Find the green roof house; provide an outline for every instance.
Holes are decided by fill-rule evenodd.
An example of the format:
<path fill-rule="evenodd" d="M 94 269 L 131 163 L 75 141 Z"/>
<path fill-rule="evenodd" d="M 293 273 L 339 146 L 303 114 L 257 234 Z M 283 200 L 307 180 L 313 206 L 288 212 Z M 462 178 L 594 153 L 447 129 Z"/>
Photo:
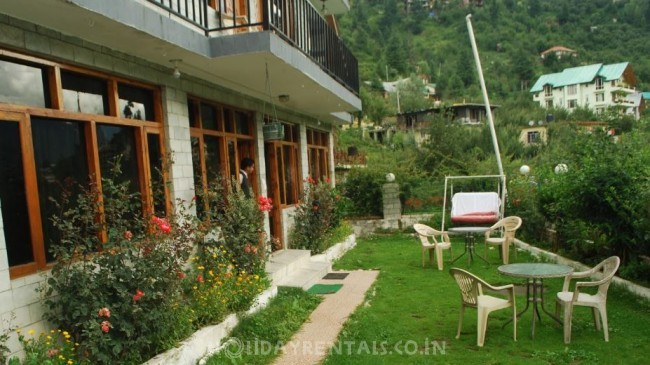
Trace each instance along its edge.
<path fill-rule="evenodd" d="M 627 114 L 638 115 L 638 111 L 634 109 L 638 106 L 628 97 L 636 93 L 635 88 L 637 80 L 631 65 L 627 62 L 606 65 L 602 64 L 595 64 L 564 69 L 562 72 L 542 75 L 533 86 L 530 91 L 533 95 L 533 100 L 545 108 L 564 108 L 570 110 L 580 107 L 586 107 L 601 113 L 610 106 L 623 106 Z"/>

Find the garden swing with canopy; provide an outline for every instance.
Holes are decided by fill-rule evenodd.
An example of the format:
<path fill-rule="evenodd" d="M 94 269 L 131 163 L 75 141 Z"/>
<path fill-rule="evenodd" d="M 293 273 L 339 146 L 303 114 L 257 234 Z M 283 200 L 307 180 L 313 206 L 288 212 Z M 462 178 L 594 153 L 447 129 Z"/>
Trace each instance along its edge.
<path fill-rule="evenodd" d="M 471 14 L 467 14 L 466 20 L 472 48 L 484 101 L 486 113 L 491 134 L 494 151 L 496 157 L 499 173 L 495 175 L 457 176 L 446 176 L 442 216 L 441 232 L 445 230 L 448 191 L 450 191 L 451 203 L 450 219 L 453 224 L 478 225 L 492 224 L 504 217 L 506 190 L 506 177 L 504 173 L 490 105 L 477 48 L 471 21 Z M 454 194 L 453 187 L 453 181 L 462 179 L 497 179 L 497 191 L 485 192 L 458 192 Z"/>

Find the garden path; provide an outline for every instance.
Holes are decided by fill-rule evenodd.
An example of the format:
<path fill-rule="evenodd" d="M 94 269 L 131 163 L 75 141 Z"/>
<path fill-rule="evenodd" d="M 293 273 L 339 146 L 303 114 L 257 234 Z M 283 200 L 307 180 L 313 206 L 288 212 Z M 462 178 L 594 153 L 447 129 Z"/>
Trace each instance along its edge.
<path fill-rule="evenodd" d="M 324 299 L 312 313 L 309 319 L 283 348 L 280 356 L 273 365 L 297 365 L 318 364 L 322 362 L 336 342 L 339 332 L 350 315 L 364 300 L 365 294 L 377 278 L 379 271 L 360 271 L 351 271 L 343 280 L 321 280 L 319 284 L 343 284 L 340 290 L 332 294 L 325 294 Z M 344 345 L 341 350 L 345 351 Z"/>

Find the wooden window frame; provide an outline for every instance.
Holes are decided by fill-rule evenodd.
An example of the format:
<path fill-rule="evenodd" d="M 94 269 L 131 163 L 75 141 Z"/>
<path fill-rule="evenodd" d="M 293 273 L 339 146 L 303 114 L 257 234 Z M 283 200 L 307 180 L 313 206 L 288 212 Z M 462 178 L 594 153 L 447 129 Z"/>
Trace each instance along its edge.
<path fill-rule="evenodd" d="M 307 128 L 307 141 L 309 176 L 316 180 L 324 180 L 329 181 L 330 178 L 329 159 L 330 150 L 329 145 L 329 133 L 327 132 Z M 312 169 L 314 165 L 317 167 L 317 171 L 313 171 Z M 317 162 L 313 160 L 317 158 Z"/>
<path fill-rule="evenodd" d="M 38 193 L 34 151 L 31 130 L 31 117 L 68 120 L 82 123 L 85 136 L 88 170 L 92 181 L 101 193 L 101 179 L 96 128 L 97 123 L 131 127 L 134 128 L 136 153 L 139 172 L 139 189 L 142 196 L 144 213 L 153 212 L 153 199 L 150 187 L 151 175 L 149 168 L 149 154 L 147 140 L 147 132 L 159 135 L 160 141 L 161 157 L 166 156 L 162 118 L 163 113 L 160 87 L 117 77 L 104 73 L 2 49 L 0 49 L 0 55 L 9 60 L 36 64 L 44 68 L 47 80 L 45 86 L 49 89 L 50 107 L 46 108 L 14 104 L 0 103 L 0 117 L 7 121 L 19 123 L 19 131 L 21 142 L 21 152 L 24 166 L 25 190 L 27 194 L 27 205 L 31 242 L 25 242 L 32 245 L 33 262 L 11 266 L 9 270 L 12 279 L 35 273 L 40 270 L 49 270 L 53 264 L 47 262 L 45 252 L 45 239 L 43 235 Z M 106 80 L 109 109 L 109 115 L 96 115 L 63 110 L 63 95 L 61 79 L 61 69 Z M 151 91 L 154 102 L 154 121 L 145 121 L 121 118 L 117 88 L 118 83 L 126 84 Z M 168 212 L 170 207 L 169 192 L 165 188 L 165 202 Z"/>
<path fill-rule="evenodd" d="M 188 107 L 194 109 L 193 113 L 195 120 L 190 120 L 190 137 L 198 139 L 199 145 L 199 161 L 200 171 L 195 171 L 194 174 L 200 173 L 201 188 L 204 194 L 207 193 L 208 185 L 208 169 L 206 165 L 205 148 L 205 136 L 217 138 L 221 143 L 219 144 L 221 172 L 223 176 L 230 176 L 230 170 L 239 171 L 240 167 L 239 165 L 242 158 L 247 157 L 252 158 L 257 166 L 258 162 L 254 152 L 255 128 L 253 113 L 247 110 L 223 104 L 193 96 L 188 96 Z M 217 129 L 211 129 L 203 128 L 203 123 L 200 111 L 202 103 L 217 109 Z M 235 118 L 237 112 L 248 114 L 249 118 L 248 125 L 249 134 L 238 133 Z M 231 166 L 229 159 L 228 143 L 231 142 L 235 144 L 235 156 L 234 160 L 235 166 Z M 256 174 L 249 176 L 250 184 L 253 189 L 254 194 L 257 194 Z M 205 204 L 204 209 L 209 209 L 208 202 L 202 202 Z M 232 125 L 231 131 L 228 131 L 228 124 Z M 227 184 L 227 188 L 230 189 L 230 184 Z"/>

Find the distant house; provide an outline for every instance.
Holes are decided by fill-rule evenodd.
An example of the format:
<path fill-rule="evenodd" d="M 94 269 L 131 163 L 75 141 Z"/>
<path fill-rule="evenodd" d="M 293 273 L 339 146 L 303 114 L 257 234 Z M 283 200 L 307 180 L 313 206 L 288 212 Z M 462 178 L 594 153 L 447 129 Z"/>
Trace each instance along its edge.
<path fill-rule="evenodd" d="M 455 104 L 416 111 L 406 112 L 397 114 L 396 123 L 397 130 L 404 131 L 409 131 L 414 133 L 416 143 L 419 144 L 428 138 L 426 132 L 429 125 L 429 121 L 437 114 L 445 114 L 450 120 L 467 125 L 477 125 L 482 124 L 487 120 L 487 116 L 484 104 L 476 103 L 459 103 Z M 491 105 L 492 112 L 500 106 L 497 105 Z"/>
<path fill-rule="evenodd" d="M 599 64 L 568 68 L 558 73 L 541 75 L 529 92 L 533 94 L 533 100 L 545 108 L 562 108 L 570 110 L 580 107 L 586 107 L 599 113 L 604 111 L 609 107 L 617 106 L 624 107 L 626 113 L 637 116 L 638 112 L 633 100 L 627 97 L 636 93 L 635 88 L 637 80 L 631 65 L 627 62 L 607 65 Z"/>
<path fill-rule="evenodd" d="M 520 133 L 519 140 L 522 144 L 526 145 L 543 144 L 547 142 L 547 127 L 544 125 L 537 125 L 533 122 L 531 122 L 528 127 L 522 129 Z"/>
<path fill-rule="evenodd" d="M 423 98 L 429 99 L 435 101 L 439 101 L 440 97 L 436 93 L 436 84 L 429 83 L 428 78 L 424 75 L 418 75 L 417 79 L 421 81 Z M 384 98 L 388 98 L 390 94 L 397 93 L 399 86 L 407 84 L 411 82 L 411 78 L 404 78 L 394 81 L 382 82 L 383 90 L 383 94 Z"/>
<path fill-rule="evenodd" d="M 554 46 L 542 52 L 541 52 L 540 56 L 543 60 L 545 58 L 550 54 L 554 54 L 557 59 L 561 59 L 562 57 L 573 56 L 571 57 L 576 57 L 577 55 L 577 51 L 561 46 Z"/>
<path fill-rule="evenodd" d="M 528 126 L 522 129 L 520 133 L 519 140 L 523 145 L 529 145 L 544 144 L 548 142 L 548 125 L 541 121 L 538 122 L 530 121 Z M 609 125 L 607 122 L 595 121 L 580 121 L 576 122 L 562 122 L 567 123 L 577 126 L 581 131 L 589 133 L 600 132 L 607 133 L 613 136 L 615 132 Z"/>
<path fill-rule="evenodd" d="M 641 98 L 642 96 L 641 105 L 641 112 L 642 110 L 650 108 L 650 91 L 648 92 L 641 92 Z"/>

